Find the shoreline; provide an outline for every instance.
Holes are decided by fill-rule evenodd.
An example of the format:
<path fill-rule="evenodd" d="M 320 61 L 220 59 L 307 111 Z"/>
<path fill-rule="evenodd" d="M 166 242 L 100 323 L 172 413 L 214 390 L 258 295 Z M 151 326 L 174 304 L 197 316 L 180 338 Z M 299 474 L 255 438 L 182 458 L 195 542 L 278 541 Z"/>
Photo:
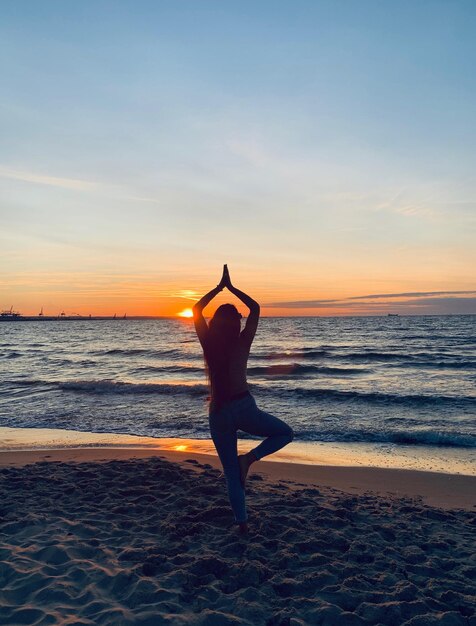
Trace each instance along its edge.
<path fill-rule="evenodd" d="M 388 497 L 404 497 L 421 499 L 425 504 L 446 509 L 462 509 L 473 512 L 476 508 L 476 476 L 456 473 L 404 468 L 371 466 L 365 464 L 366 457 L 361 458 L 359 463 L 342 457 L 342 448 L 330 446 L 312 446 L 314 454 L 298 445 L 291 444 L 287 452 L 278 453 L 252 467 L 252 472 L 261 476 L 267 484 L 284 483 L 293 490 L 305 487 L 323 487 L 357 495 L 373 493 Z M 222 469 L 211 440 L 169 439 L 157 439 L 127 435 L 89 433 L 48 429 L 13 429 L 1 427 L 0 435 L 0 468 L 19 467 L 41 462 L 82 463 L 99 463 L 158 457 L 189 468 L 192 461 L 209 465 L 216 469 Z M 255 445 L 255 441 L 239 440 L 240 451 L 245 451 Z"/>
<path fill-rule="evenodd" d="M 434 446 L 385 443 L 339 442 L 309 442 L 293 440 L 293 442 L 264 461 L 278 461 L 310 465 L 320 465 L 369 467 L 437 472 L 449 474 L 476 476 L 476 449 L 445 446 Z M 26 450 L 78 447 L 111 447 L 188 450 L 210 455 L 217 455 L 211 439 L 198 439 L 179 437 L 156 437 L 116 433 L 107 433 L 49 428 L 17 428 L 0 426 L 0 451 Z M 257 439 L 237 439 L 240 451 L 246 452 L 256 445 Z"/>

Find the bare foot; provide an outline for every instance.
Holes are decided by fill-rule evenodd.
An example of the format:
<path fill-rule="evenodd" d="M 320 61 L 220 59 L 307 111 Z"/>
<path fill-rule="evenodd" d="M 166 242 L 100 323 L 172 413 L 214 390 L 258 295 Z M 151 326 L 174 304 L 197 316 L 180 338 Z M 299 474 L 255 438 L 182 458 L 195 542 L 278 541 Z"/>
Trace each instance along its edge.
<path fill-rule="evenodd" d="M 249 453 L 242 455 L 238 455 L 238 458 L 240 470 L 240 475 L 241 483 L 244 489 L 246 484 L 246 480 L 249 469 L 251 465 L 255 459 L 251 457 Z"/>

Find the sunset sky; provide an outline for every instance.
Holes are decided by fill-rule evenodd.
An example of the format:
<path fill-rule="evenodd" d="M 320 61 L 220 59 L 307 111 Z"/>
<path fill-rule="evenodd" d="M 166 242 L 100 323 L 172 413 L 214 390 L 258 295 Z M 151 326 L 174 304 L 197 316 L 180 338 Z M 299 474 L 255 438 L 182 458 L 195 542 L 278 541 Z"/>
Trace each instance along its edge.
<path fill-rule="evenodd" d="M 223 263 L 228 263 L 233 282 L 261 302 L 263 315 L 316 315 L 476 313 L 476 200 L 476 2 L 472 0 L 250 1 L 154 0 L 81 2 L 5 0 L 0 5 L 0 309 L 13 307 L 25 314 L 64 312 L 103 315 L 175 315 L 219 281 Z"/>

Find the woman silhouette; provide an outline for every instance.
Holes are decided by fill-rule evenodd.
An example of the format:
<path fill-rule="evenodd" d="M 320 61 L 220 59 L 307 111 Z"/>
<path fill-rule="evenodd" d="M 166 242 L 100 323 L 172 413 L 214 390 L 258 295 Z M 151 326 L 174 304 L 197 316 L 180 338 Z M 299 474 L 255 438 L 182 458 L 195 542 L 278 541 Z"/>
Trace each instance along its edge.
<path fill-rule="evenodd" d="M 220 283 L 193 306 L 195 328 L 203 350 L 209 376 L 211 396 L 209 411 L 210 432 L 224 470 L 231 507 L 241 532 L 246 533 L 248 529 L 245 502 L 245 483 L 248 470 L 252 463 L 280 449 L 293 440 L 293 431 L 286 423 L 259 409 L 248 389 L 246 374 L 247 362 L 252 342 L 256 333 L 260 312 L 259 304 L 246 294 L 232 285 L 226 264 Z M 241 316 L 236 307 L 230 304 L 220 305 L 208 325 L 203 315 L 204 307 L 226 287 L 246 305 L 250 311 L 243 332 L 240 325 Z M 267 438 L 247 454 L 237 455 L 237 430 Z"/>

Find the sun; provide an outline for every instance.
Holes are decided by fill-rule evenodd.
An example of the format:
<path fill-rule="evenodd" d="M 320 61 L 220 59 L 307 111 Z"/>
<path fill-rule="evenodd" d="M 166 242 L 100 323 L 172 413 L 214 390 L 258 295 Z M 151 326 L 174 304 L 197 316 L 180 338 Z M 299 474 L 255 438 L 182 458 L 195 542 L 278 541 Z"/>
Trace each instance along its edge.
<path fill-rule="evenodd" d="M 192 318 L 193 317 L 193 313 L 192 309 L 188 308 L 176 314 L 180 317 L 188 318 Z"/>

